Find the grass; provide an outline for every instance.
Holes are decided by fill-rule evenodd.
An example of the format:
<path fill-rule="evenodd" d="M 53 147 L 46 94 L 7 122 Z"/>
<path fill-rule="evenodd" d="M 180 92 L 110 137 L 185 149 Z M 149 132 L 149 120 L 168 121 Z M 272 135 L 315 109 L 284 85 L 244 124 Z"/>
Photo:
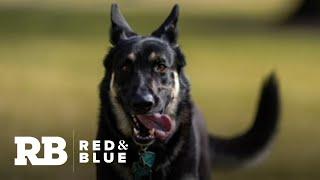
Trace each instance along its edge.
<path fill-rule="evenodd" d="M 227 136 L 233 136 L 246 130 L 252 121 L 262 80 L 272 71 L 276 71 L 280 82 L 283 101 L 283 109 L 280 133 L 269 158 L 260 166 L 232 172 L 217 171 L 215 175 L 216 179 L 319 179 L 320 175 L 316 167 L 320 167 L 320 144 L 316 142 L 319 137 L 320 101 L 320 87 L 319 83 L 320 71 L 320 39 L 317 32 L 297 29 L 273 28 L 269 24 L 243 21 L 230 25 L 231 20 L 219 22 L 215 15 L 196 15 L 188 14 L 183 16 L 181 23 L 181 37 L 180 41 L 188 60 L 187 72 L 192 83 L 192 94 L 207 118 L 208 129 L 216 134 Z M 1 179 L 67 179 L 92 179 L 94 175 L 94 165 L 77 165 L 73 174 L 70 160 L 66 165 L 59 167 L 14 167 L 15 147 L 13 137 L 19 135 L 30 135 L 38 137 L 46 135 L 59 135 L 71 142 L 73 128 L 76 133 L 76 139 L 93 139 L 95 135 L 98 109 L 98 84 L 103 74 L 102 59 L 108 48 L 108 24 L 105 13 L 95 12 L 78 12 L 26 9 L 0 9 L 0 20 L 1 24 L 0 35 L 0 102 L 1 136 L 0 175 Z M 149 18 L 141 21 L 142 14 L 129 14 L 128 19 L 139 32 L 148 33 L 163 20 L 163 13 L 150 14 Z M 71 153 L 71 146 L 67 149 Z"/>

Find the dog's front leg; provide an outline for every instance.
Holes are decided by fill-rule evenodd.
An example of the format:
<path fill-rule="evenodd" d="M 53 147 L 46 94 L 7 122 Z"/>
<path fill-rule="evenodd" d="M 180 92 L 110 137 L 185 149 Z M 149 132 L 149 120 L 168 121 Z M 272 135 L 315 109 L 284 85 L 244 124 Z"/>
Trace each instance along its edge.
<path fill-rule="evenodd" d="M 190 180 L 199 180 L 199 162 L 200 158 L 197 150 L 196 149 L 196 144 L 198 143 L 188 143 L 188 145 L 183 148 L 182 152 L 178 155 L 177 159 L 170 165 L 170 170 L 171 172 L 168 179 Z M 190 141 L 193 142 L 195 141 Z"/>

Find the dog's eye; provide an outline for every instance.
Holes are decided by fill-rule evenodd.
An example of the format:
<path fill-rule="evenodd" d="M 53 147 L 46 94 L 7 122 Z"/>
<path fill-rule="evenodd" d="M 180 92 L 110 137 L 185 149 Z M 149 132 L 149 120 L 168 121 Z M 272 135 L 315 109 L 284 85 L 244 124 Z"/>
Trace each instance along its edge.
<path fill-rule="evenodd" d="M 166 72 L 167 68 L 167 66 L 163 64 L 157 64 L 155 67 L 155 71 L 158 72 L 162 73 Z"/>
<path fill-rule="evenodd" d="M 127 72 L 129 69 L 128 65 L 123 65 L 121 68 L 122 71 Z"/>
<path fill-rule="evenodd" d="M 124 72 L 128 72 L 129 70 L 129 65 L 127 64 L 123 64 L 125 65 L 121 66 L 121 70 Z"/>
<path fill-rule="evenodd" d="M 127 59 L 126 59 L 124 63 L 120 66 L 120 70 L 123 72 L 128 72 L 132 69 L 132 65 L 133 65 L 131 60 Z"/>

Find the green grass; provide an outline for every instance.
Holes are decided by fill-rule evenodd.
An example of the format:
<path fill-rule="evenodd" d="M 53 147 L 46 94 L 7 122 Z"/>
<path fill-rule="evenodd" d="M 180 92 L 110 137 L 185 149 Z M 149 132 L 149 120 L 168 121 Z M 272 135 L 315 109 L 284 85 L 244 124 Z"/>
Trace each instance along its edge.
<path fill-rule="evenodd" d="M 255 110 L 261 82 L 271 71 L 275 70 L 279 78 L 282 93 L 283 105 L 280 133 L 269 158 L 257 167 L 231 172 L 216 172 L 216 179 L 319 179 L 320 175 L 317 169 L 320 165 L 320 145 L 317 140 L 320 136 L 319 130 L 320 82 L 320 38 L 316 32 L 304 30 L 271 27 L 268 23 L 240 21 L 236 20 L 219 21 L 215 15 L 199 15 L 185 14 L 181 22 L 181 37 L 180 41 L 188 60 L 187 72 L 192 83 L 192 94 L 207 118 L 208 130 L 220 135 L 231 136 L 243 132 L 250 126 Z M 59 167 L 14 167 L 15 147 L 13 137 L 19 135 L 30 135 L 38 137 L 46 135 L 56 135 L 63 136 L 71 143 L 72 129 L 76 131 L 76 138 L 92 139 L 95 135 L 98 109 L 98 84 L 103 75 L 102 60 L 108 49 L 108 20 L 105 13 L 95 12 L 78 12 L 20 9 L 0 9 L 0 83 L 1 154 L 0 156 L 0 179 L 92 179 L 94 175 L 94 165 L 77 165 L 73 174 L 70 160 L 66 165 Z M 129 14 L 128 19 L 139 32 L 146 33 L 155 28 L 164 17 L 164 13 L 149 14 L 141 21 L 143 12 L 139 14 Z"/>

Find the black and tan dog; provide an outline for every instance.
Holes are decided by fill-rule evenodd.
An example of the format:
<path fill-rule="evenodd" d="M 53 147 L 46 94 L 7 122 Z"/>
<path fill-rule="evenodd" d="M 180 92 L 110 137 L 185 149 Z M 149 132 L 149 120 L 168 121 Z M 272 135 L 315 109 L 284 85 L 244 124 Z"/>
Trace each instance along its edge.
<path fill-rule="evenodd" d="M 100 97 L 101 101 L 100 118 L 97 139 L 118 141 L 124 139 L 130 145 L 127 154 L 127 164 L 110 164 L 102 163 L 97 165 L 97 179 L 101 180 L 110 179 L 114 180 L 123 179 L 151 179 L 155 180 L 166 179 L 210 179 L 211 168 L 220 167 L 235 167 L 240 166 L 259 158 L 271 143 L 277 128 L 279 109 L 279 99 L 277 83 L 274 73 L 264 81 L 255 121 L 250 129 L 241 136 L 230 139 L 225 139 L 209 135 L 205 127 L 204 120 L 190 96 L 189 82 L 183 70 L 186 64 L 185 58 L 177 42 L 178 35 L 177 26 L 179 11 L 177 4 L 162 25 L 149 36 L 142 36 L 135 33 L 130 27 L 122 15 L 117 5 L 113 4 L 111 10 L 111 24 L 110 38 L 113 46 L 104 60 L 105 74 L 100 86 Z M 143 152 L 151 152 L 156 161 L 145 165 Z M 103 159 L 103 152 L 98 152 L 98 159 Z M 140 168 L 134 168 L 137 162 Z M 147 168 L 147 173 L 143 172 Z"/>

